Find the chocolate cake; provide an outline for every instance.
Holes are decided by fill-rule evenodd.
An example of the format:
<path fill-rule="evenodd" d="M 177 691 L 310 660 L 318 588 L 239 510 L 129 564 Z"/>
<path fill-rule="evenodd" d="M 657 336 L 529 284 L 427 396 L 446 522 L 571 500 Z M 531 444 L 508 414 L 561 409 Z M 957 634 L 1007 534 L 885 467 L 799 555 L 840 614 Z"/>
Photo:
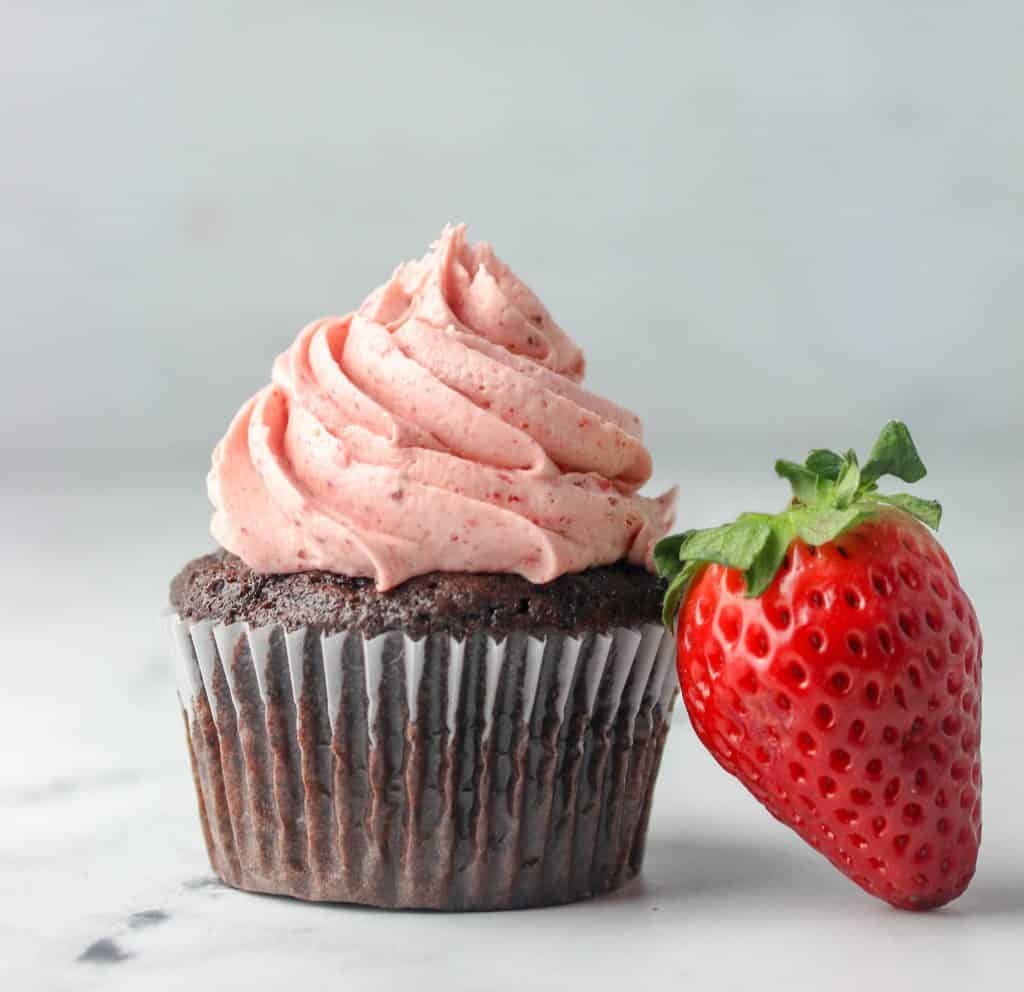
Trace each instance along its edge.
<path fill-rule="evenodd" d="M 242 620 L 258 626 L 276 623 L 288 630 L 313 625 L 327 632 L 352 631 L 371 638 L 388 630 L 401 630 L 416 638 L 440 631 L 462 637 L 481 629 L 498 637 L 517 631 L 578 633 L 584 630 L 606 631 L 617 626 L 659 622 L 664 583 L 644 569 L 622 562 L 559 577 L 552 582 L 536 586 L 515 574 L 432 573 L 410 579 L 392 591 L 378 592 L 372 580 L 317 571 L 268 575 L 257 574 L 235 555 L 221 551 L 192 560 L 172 582 L 169 602 L 179 616 L 195 621 L 212 620 L 227 624 Z"/>

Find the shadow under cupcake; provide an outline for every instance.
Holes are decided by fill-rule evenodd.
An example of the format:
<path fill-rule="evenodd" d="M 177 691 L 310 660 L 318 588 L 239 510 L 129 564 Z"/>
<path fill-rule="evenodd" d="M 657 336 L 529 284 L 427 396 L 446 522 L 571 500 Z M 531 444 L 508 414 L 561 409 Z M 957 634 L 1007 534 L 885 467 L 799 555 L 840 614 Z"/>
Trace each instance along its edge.
<path fill-rule="evenodd" d="M 674 645 L 660 623 L 662 584 L 648 571 L 650 550 L 671 524 L 673 492 L 654 500 L 636 494 L 651 471 L 635 417 L 581 389 L 583 357 L 526 287 L 484 245 L 468 246 L 461 228 L 449 228 L 424 260 L 403 267 L 352 316 L 310 324 L 275 366 L 273 383 L 244 406 L 216 451 L 209 485 L 220 552 L 192 561 L 171 584 L 180 692 L 205 839 L 212 867 L 225 882 L 246 890 L 395 908 L 500 909 L 565 903 L 616 887 L 640 871 L 653 791 L 675 695 Z"/>

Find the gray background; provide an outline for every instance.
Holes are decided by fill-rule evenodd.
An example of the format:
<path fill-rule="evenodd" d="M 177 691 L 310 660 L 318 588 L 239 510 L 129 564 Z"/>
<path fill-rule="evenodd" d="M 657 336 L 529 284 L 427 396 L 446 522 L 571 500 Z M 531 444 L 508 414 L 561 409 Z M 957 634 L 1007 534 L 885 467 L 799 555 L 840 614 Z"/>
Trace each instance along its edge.
<path fill-rule="evenodd" d="M 0 899 L 0 955 L 13 988 L 163 989 L 297 987 L 340 977 L 347 989 L 593 988 L 690 984 L 693 988 L 889 989 L 918 980 L 934 992 L 1011 987 L 1021 973 L 1024 884 L 1020 758 L 1024 754 L 1020 492 L 1024 490 L 1022 296 L 1024 5 L 1017 2 L 808 2 L 293 4 L 11 4 L 0 0 L 0 550 L 0 875 L 13 897 Z M 946 504 L 941 535 L 977 608 L 985 638 L 985 839 L 977 878 L 965 896 L 942 914 L 894 914 L 861 894 L 766 814 L 703 752 L 678 708 L 656 799 L 645 877 L 616 897 L 542 914 L 404 917 L 307 906 L 227 892 L 210 878 L 196 817 L 162 614 L 169 577 L 210 544 L 204 478 L 211 449 L 239 404 L 267 380 L 272 359 L 312 317 L 353 307 L 403 259 L 418 255 L 450 219 L 494 244 L 588 352 L 592 387 L 634 408 L 647 421 L 658 485 L 681 484 L 680 524 L 704 526 L 786 498 L 770 463 L 814 444 L 866 447 L 885 418 L 909 420 L 931 473 L 917 490 Z"/>
<path fill-rule="evenodd" d="M 311 317 L 352 308 L 401 261 L 420 254 L 448 220 L 465 220 L 528 280 L 588 354 L 591 386 L 638 410 L 653 434 L 743 443 L 762 434 L 813 433 L 818 443 L 865 444 L 878 423 L 898 414 L 915 426 L 924 447 L 1016 438 L 1023 423 L 1020 235 L 1024 198 L 1022 126 L 1024 6 L 1015 2 L 738 2 L 548 3 L 512 4 L 196 3 L 7 5 L 0 58 L 2 344 L 5 379 L 0 445 L 13 451 L 133 451 L 203 460 L 239 403 L 266 380 L 272 358 Z"/>

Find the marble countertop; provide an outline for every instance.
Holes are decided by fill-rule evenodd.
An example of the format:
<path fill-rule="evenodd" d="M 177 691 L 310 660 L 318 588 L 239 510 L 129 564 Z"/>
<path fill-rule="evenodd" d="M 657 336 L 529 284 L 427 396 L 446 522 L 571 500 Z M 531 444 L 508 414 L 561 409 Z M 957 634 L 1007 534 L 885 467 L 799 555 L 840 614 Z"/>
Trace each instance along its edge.
<path fill-rule="evenodd" d="M 980 614 L 985 635 L 984 764 L 985 836 L 979 874 L 966 896 L 940 913 L 900 914 L 863 895 L 765 813 L 703 753 L 680 711 L 669 741 L 658 789 L 644 875 L 619 893 L 580 905 L 503 914 L 443 915 L 306 904 L 232 891 L 213 878 L 202 845 L 161 610 L 166 582 L 182 562 L 205 547 L 201 466 L 174 473 L 57 472 L 40 468 L 14 477 L 0 533 L 8 566 L 0 577 L 5 659 L 0 709 L 0 886 L 0 986 L 13 990 L 276 988 L 329 981 L 350 990 L 396 988 L 464 990 L 653 987 L 661 983 L 705 989 L 773 988 L 831 990 L 897 987 L 982 990 L 1008 987 L 1024 971 L 1024 807 L 1017 768 L 1024 754 L 1021 582 L 1012 561 L 996 561 L 992 548 L 1020 546 L 1021 527 L 1000 500 L 967 521 L 951 508 L 966 505 L 971 479 L 950 469 L 940 481 L 949 510 L 943 535 Z M 779 497 L 773 482 L 711 460 L 675 476 L 690 479 L 685 504 L 706 509 L 687 518 L 697 525 Z M 994 492 L 1010 492 L 1024 480 L 1021 465 L 987 469 Z"/>

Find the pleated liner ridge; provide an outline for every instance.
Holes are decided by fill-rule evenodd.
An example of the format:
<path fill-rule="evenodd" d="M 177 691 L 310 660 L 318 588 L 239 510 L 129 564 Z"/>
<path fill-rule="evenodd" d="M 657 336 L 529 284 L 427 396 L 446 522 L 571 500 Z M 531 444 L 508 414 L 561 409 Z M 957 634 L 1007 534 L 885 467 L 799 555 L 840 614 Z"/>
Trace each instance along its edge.
<path fill-rule="evenodd" d="M 397 632 L 366 639 L 355 633 L 327 635 L 312 627 L 288 633 L 279 626 L 193 624 L 174 618 L 179 685 L 203 830 L 212 867 L 226 883 L 246 890 L 385 907 L 481 910 L 562 904 L 615 888 L 640 870 L 653 790 L 676 692 L 673 641 L 660 626 L 542 637 L 513 634 L 499 641 L 479 632 L 462 640 L 435 634 L 416 641 Z"/>

